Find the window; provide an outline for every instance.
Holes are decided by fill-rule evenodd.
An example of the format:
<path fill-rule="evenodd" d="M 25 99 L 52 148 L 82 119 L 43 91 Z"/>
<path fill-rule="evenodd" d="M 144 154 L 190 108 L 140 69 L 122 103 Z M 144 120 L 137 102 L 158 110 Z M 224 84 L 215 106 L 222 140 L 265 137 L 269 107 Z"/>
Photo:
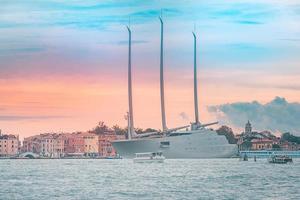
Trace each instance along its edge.
<path fill-rule="evenodd" d="M 160 143 L 163 145 L 169 145 L 171 143 L 169 141 L 165 141 Z"/>
<path fill-rule="evenodd" d="M 163 148 L 168 148 L 170 146 L 170 142 L 168 141 L 164 141 L 160 142 L 160 147 Z"/>

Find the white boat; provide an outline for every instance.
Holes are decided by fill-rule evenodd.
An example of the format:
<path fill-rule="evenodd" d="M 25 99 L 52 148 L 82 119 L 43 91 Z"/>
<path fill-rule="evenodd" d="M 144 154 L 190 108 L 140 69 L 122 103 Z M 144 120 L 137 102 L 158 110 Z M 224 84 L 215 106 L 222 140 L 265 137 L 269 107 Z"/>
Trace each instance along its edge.
<path fill-rule="evenodd" d="M 268 162 L 271 163 L 281 164 L 292 163 L 293 161 L 291 157 L 285 155 L 281 156 L 283 155 L 272 155 L 268 158 Z"/>
<path fill-rule="evenodd" d="M 181 129 L 185 129 L 189 127 L 189 125 L 171 129 L 167 128 L 165 111 L 164 90 L 164 84 L 163 51 L 163 22 L 160 17 L 161 29 L 160 52 L 160 93 L 162 124 L 162 130 L 160 133 L 156 132 L 140 134 L 136 134 L 134 129 L 133 112 L 132 92 L 131 69 L 131 31 L 129 27 L 127 27 L 129 35 L 128 72 L 128 96 L 129 110 L 127 118 L 128 122 L 128 139 L 113 141 L 112 144 L 120 156 L 124 158 L 133 158 L 136 153 L 143 152 L 156 152 L 160 151 L 168 158 L 229 158 L 235 156 L 238 151 L 237 144 L 230 144 L 224 135 L 218 135 L 217 132 L 204 127 L 216 124 L 217 122 L 206 124 L 201 124 L 199 120 L 198 107 L 197 80 L 196 43 L 196 34 L 193 32 L 194 42 L 194 100 L 195 122 L 191 124 L 189 130 L 179 131 Z"/>
<path fill-rule="evenodd" d="M 152 162 L 160 163 L 164 162 L 165 158 L 162 153 L 163 152 L 146 152 L 144 153 L 137 153 L 135 154 L 135 158 L 132 160 L 136 163 L 154 163 Z"/>
<path fill-rule="evenodd" d="M 156 136 L 140 138 L 135 138 L 123 140 L 113 141 L 113 145 L 118 153 L 123 158 L 134 158 L 135 153 L 142 152 L 156 152 L 161 151 L 166 158 L 175 159 L 180 158 L 178 159 L 209 158 L 229 158 L 237 154 L 237 145 L 233 144 L 229 144 L 225 136 L 223 135 L 219 135 L 214 131 L 207 129 L 201 129 L 203 130 L 198 130 L 182 131 L 174 132 L 166 136 Z"/>

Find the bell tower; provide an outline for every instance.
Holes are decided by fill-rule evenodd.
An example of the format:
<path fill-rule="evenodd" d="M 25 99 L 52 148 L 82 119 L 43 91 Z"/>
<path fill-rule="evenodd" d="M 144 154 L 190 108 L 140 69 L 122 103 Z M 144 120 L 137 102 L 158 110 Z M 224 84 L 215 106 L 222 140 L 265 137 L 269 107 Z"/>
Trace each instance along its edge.
<path fill-rule="evenodd" d="M 249 123 L 249 119 L 245 126 L 245 134 L 248 135 L 252 133 L 252 127 L 250 121 Z"/>

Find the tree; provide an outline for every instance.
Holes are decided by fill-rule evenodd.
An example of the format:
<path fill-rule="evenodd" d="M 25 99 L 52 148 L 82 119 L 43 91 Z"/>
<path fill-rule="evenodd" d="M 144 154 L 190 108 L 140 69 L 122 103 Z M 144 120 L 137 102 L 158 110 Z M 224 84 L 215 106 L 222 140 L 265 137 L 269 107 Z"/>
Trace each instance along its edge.
<path fill-rule="evenodd" d="M 127 128 L 122 128 L 118 125 L 115 125 L 111 128 L 114 130 L 115 134 L 120 135 L 125 135 L 127 132 Z"/>
<path fill-rule="evenodd" d="M 242 150 L 250 150 L 252 146 L 252 145 L 251 141 L 245 141 L 240 145 L 242 146 Z"/>
<path fill-rule="evenodd" d="M 140 128 L 135 128 L 135 132 L 138 134 L 146 133 L 153 132 L 158 132 L 158 130 L 151 128 L 144 129 Z"/>
<path fill-rule="evenodd" d="M 275 150 L 280 150 L 281 149 L 279 145 L 277 144 L 272 144 L 272 149 Z"/>
<path fill-rule="evenodd" d="M 103 121 L 100 121 L 96 127 L 90 132 L 92 132 L 96 134 L 105 134 L 103 133 L 107 132 L 112 130 L 106 125 L 105 124 Z"/>
<path fill-rule="evenodd" d="M 158 132 L 158 130 L 152 128 L 148 128 L 143 131 L 147 133 L 150 132 Z"/>
<path fill-rule="evenodd" d="M 237 139 L 236 139 L 232 130 L 230 127 L 224 125 L 222 126 L 218 129 L 215 131 L 220 135 L 225 135 L 226 138 L 230 144 L 235 144 L 237 143 Z"/>
<path fill-rule="evenodd" d="M 145 131 L 141 128 L 135 128 L 135 132 L 138 134 L 140 134 L 144 132 Z"/>
<path fill-rule="evenodd" d="M 295 143 L 300 144 L 300 137 L 295 136 L 291 134 L 288 132 L 284 133 L 283 133 L 281 137 L 281 140 L 284 141 Z"/>

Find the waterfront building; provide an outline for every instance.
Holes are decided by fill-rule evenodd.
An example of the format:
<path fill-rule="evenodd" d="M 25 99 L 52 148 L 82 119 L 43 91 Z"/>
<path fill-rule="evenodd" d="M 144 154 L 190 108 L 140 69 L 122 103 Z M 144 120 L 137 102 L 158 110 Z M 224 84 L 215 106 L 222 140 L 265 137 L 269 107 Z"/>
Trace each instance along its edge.
<path fill-rule="evenodd" d="M 32 136 L 25 138 L 24 137 L 23 144 L 22 149 L 21 147 L 22 152 L 31 152 L 33 153 L 40 154 L 41 145 L 40 140 L 41 136 L 39 135 L 34 135 L 36 136 Z"/>
<path fill-rule="evenodd" d="M 300 144 L 289 142 L 285 141 L 281 141 L 279 144 L 281 150 L 288 151 L 296 151 L 300 150 Z"/>
<path fill-rule="evenodd" d="M 43 157 L 53 157 L 54 155 L 54 135 L 49 133 L 45 133 L 47 134 L 41 134 L 42 138 L 41 136 L 40 142 L 41 146 L 40 153 Z"/>
<path fill-rule="evenodd" d="M 82 134 L 80 133 L 82 132 L 78 132 L 76 133 L 68 134 L 67 137 L 65 147 L 65 152 L 66 154 L 71 156 L 76 155 L 83 155 L 84 153 L 85 148 L 84 143 L 84 139 Z"/>
<path fill-rule="evenodd" d="M 99 151 L 99 156 L 104 157 L 114 157 L 116 156 L 116 152 L 112 145 L 111 141 L 116 140 L 117 138 L 116 134 L 109 132 L 111 133 L 106 133 L 99 135 L 99 147 L 98 153 Z"/>
<path fill-rule="evenodd" d="M 56 133 L 46 133 L 38 135 L 25 138 L 23 142 L 22 152 L 30 152 L 38 154 L 43 157 L 54 158 L 59 158 L 68 156 L 73 157 L 71 156 L 79 157 L 84 156 L 89 156 L 93 157 L 95 156 L 108 157 L 112 157 L 116 156 L 116 152 L 111 143 L 114 140 L 120 139 L 124 139 L 124 135 L 116 135 L 114 131 L 109 131 L 102 134 L 97 134 L 90 132 L 63 133 L 58 134 Z"/>
<path fill-rule="evenodd" d="M 99 138 L 99 136 L 95 134 L 91 133 L 81 133 L 83 134 L 84 144 L 84 151 L 85 155 L 90 156 L 97 156 L 98 154 Z"/>
<path fill-rule="evenodd" d="M 3 136 L 0 129 L 0 157 L 9 157 L 18 155 L 19 151 L 20 142 L 19 141 L 19 136 L 17 135 L 7 134 L 3 134 Z"/>
<path fill-rule="evenodd" d="M 275 142 L 274 141 L 270 139 L 265 138 L 263 139 L 255 139 L 251 140 L 252 145 L 251 148 L 253 150 L 271 150 L 274 143 L 275 145 Z"/>
<path fill-rule="evenodd" d="M 67 138 L 67 134 L 59 133 L 61 134 L 53 133 L 45 133 L 43 134 L 42 134 L 25 138 L 24 139 L 23 143 L 22 152 L 30 152 L 38 154 L 41 156 L 46 157 L 55 158 L 64 157 L 65 155 L 65 151 Z"/>
<path fill-rule="evenodd" d="M 57 158 L 64 157 L 65 155 L 65 149 L 67 142 L 67 138 L 68 134 L 57 134 L 59 135 L 54 135 L 54 148 L 53 157 Z"/>

